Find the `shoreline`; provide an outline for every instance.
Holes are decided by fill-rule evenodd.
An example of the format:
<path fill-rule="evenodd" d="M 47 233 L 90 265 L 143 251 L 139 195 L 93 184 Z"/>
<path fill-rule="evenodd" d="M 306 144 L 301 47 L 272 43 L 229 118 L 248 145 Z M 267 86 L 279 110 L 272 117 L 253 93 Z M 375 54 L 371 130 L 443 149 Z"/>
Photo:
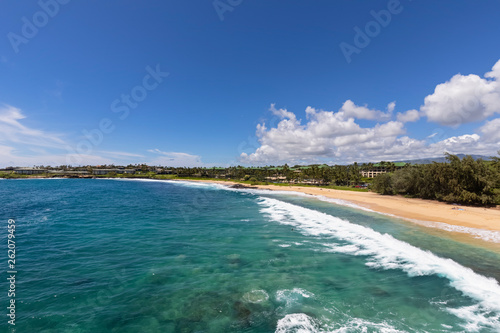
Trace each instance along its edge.
<path fill-rule="evenodd" d="M 310 195 L 327 202 L 369 212 L 376 213 L 403 220 L 409 223 L 417 224 L 430 230 L 438 230 L 445 231 L 459 241 L 484 247 L 500 252 L 500 206 L 492 208 L 454 205 L 437 201 L 414 198 L 407 198 L 400 196 L 387 196 L 372 192 L 340 190 L 316 187 L 267 185 L 249 185 L 227 180 L 197 179 L 153 179 L 145 177 L 119 177 L 118 179 L 136 180 L 147 179 L 154 181 L 160 181 L 164 180 L 175 181 L 210 183 L 228 186 L 234 185 L 244 188 L 298 193 Z M 77 178 L 114 179 L 116 178 L 96 177 L 38 177 L 23 177 L 18 179 L 54 179 Z"/>
<path fill-rule="evenodd" d="M 401 219 L 430 228 L 443 230 L 453 233 L 465 234 L 460 228 L 471 228 L 478 231 L 495 232 L 500 233 L 500 207 L 490 208 L 452 205 L 436 201 L 413 198 L 406 198 L 399 196 L 386 196 L 371 192 L 346 191 L 331 189 L 294 186 L 253 185 L 246 188 L 262 189 L 266 190 L 296 192 L 338 200 L 354 204 L 367 210 Z M 236 182 L 208 180 L 184 180 L 189 181 L 219 184 L 228 186 L 241 184 Z M 500 249 L 500 240 L 492 241 L 481 239 Z M 472 239 L 477 239 L 474 234 L 469 233 Z"/>

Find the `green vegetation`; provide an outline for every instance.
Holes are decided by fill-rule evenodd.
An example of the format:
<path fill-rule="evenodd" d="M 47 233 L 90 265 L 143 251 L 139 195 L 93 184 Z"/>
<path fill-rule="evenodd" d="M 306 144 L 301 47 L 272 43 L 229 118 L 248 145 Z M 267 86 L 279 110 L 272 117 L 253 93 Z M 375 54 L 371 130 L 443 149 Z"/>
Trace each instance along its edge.
<path fill-rule="evenodd" d="M 404 195 L 408 197 L 421 198 L 461 204 L 489 206 L 500 203 L 500 157 L 492 157 L 492 161 L 474 160 L 470 155 L 461 159 L 455 155 L 446 154 L 447 163 L 412 165 L 400 162 L 385 162 L 330 166 L 325 164 L 282 166 L 248 167 L 239 166 L 203 168 L 199 167 L 188 168 L 184 167 L 170 168 L 158 166 L 149 166 L 145 164 L 129 165 L 125 167 L 112 165 L 74 167 L 63 165 L 56 168 L 40 166 L 33 168 L 8 168 L 0 171 L 0 178 L 27 178 L 60 177 L 91 178 L 136 178 L 159 179 L 208 180 L 229 181 L 249 185 L 299 186 L 365 192 L 371 190 L 384 195 Z M 366 178 L 378 175 L 374 178 Z"/>
<path fill-rule="evenodd" d="M 29 178 L 33 178 L 33 176 L 26 175 L 13 173 L 14 172 L 0 172 L 0 178 L 9 179 L 16 179 Z M 39 176 L 44 176 L 44 174 L 40 175 L 37 176 L 41 177 Z"/>
<path fill-rule="evenodd" d="M 391 173 L 382 174 L 374 178 L 371 188 L 376 192 L 387 195 L 398 194 L 419 198 L 471 205 L 491 205 L 500 204 L 500 159 L 495 157 L 492 161 L 474 160 L 470 155 L 461 159 L 455 155 L 445 154 L 449 163 L 439 163 L 415 165 L 397 170 Z"/>

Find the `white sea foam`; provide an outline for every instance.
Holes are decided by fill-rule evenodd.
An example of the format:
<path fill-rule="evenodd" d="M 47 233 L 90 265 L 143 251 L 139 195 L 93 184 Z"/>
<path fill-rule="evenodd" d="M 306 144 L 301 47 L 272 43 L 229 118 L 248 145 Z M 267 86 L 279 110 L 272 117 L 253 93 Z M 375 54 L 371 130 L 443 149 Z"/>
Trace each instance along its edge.
<path fill-rule="evenodd" d="M 251 303 L 260 303 L 268 300 L 269 299 L 269 295 L 263 290 L 252 290 L 252 291 L 245 293 L 242 298 L 243 301 Z"/>
<path fill-rule="evenodd" d="M 314 198 L 326 202 L 333 203 L 337 205 L 348 207 L 364 211 L 406 220 L 423 226 L 445 230 L 451 232 L 463 233 L 468 234 L 475 238 L 490 242 L 500 243 L 500 232 L 468 227 L 451 225 L 446 223 L 416 220 L 402 217 L 392 214 L 379 212 L 345 200 L 332 198 L 321 195 L 314 195 L 300 192 L 290 191 L 273 191 L 258 189 L 234 189 L 224 184 L 197 182 L 192 181 L 172 180 L 137 179 L 113 178 L 105 178 L 107 179 L 158 182 L 158 181 L 171 184 L 197 188 L 203 188 L 221 190 L 221 189 L 243 193 L 250 193 L 258 195 L 267 195 L 271 194 L 276 195 L 290 195 Z"/>
<path fill-rule="evenodd" d="M 344 324 L 340 328 L 332 329 L 321 329 L 316 321 L 309 316 L 303 313 L 295 313 L 293 314 L 289 314 L 278 321 L 275 333 L 339 333 L 362 332 L 400 333 L 404 333 L 406 331 L 401 331 L 396 329 L 387 323 L 386 322 L 376 323 L 357 318 L 355 318 Z"/>
<path fill-rule="evenodd" d="M 464 233 L 472 235 L 475 238 L 480 239 L 491 242 L 500 243 L 500 232 L 468 227 L 451 225 L 446 223 L 438 222 L 424 221 L 413 219 L 406 218 L 395 215 L 394 214 L 378 212 L 368 208 L 343 200 L 339 199 L 330 198 L 320 195 L 316 196 L 319 200 L 357 209 L 378 214 L 397 218 L 409 221 L 423 226 L 435 228 L 444 230 L 452 232 Z"/>
<path fill-rule="evenodd" d="M 500 243 L 500 232 L 468 227 L 452 225 L 440 222 L 420 221 L 413 220 L 413 221 L 422 225 L 445 230 L 452 232 L 466 233 L 471 235 L 478 239 L 481 239 L 487 241 L 496 243 Z"/>
<path fill-rule="evenodd" d="M 229 190 L 233 190 L 225 185 L 214 183 L 199 182 L 186 180 L 179 180 L 157 179 L 153 179 L 131 178 L 101 178 L 104 179 L 122 181 L 127 181 L 150 182 L 158 182 L 187 187 L 196 188 L 203 188 L 215 190 L 222 190 L 220 189 Z"/>
<path fill-rule="evenodd" d="M 315 195 L 291 191 L 271 191 L 265 190 L 243 189 L 238 189 L 238 191 L 247 191 L 256 194 L 262 194 L 267 195 L 271 194 L 286 195 L 292 195 L 306 197 L 313 197 L 321 201 L 327 202 L 364 211 L 401 219 L 428 227 L 440 229 L 448 231 L 469 234 L 475 238 L 490 242 L 500 243 L 500 232 L 460 226 L 456 226 L 440 222 L 423 221 L 401 217 L 393 214 L 379 212 L 345 200 L 332 198 L 321 195 Z"/>
<path fill-rule="evenodd" d="M 280 190 L 274 191 L 258 189 L 235 189 L 223 184 L 176 180 L 165 180 L 143 179 L 108 178 L 115 180 L 133 180 L 138 181 L 163 182 L 176 185 L 197 188 L 203 188 L 221 190 L 221 189 L 243 193 L 250 193 L 258 195 L 290 195 L 313 198 L 326 202 L 355 209 L 401 219 L 415 223 L 423 226 L 445 230 L 451 232 L 455 232 L 468 234 L 475 238 L 490 242 L 500 243 L 500 232 L 474 228 L 452 225 L 440 222 L 423 221 L 396 216 L 394 214 L 378 212 L 368 208 L 345 200 L 332 198 L 321 195 L 314 195 L 300 192 L 290 191 L 284 191 Z"/>
<path fill-rule="evenodd" d="M 172 180 L 166 180 L 167 183 L 173 184 L 180 185 L 188 187 L 197 188 L 220 189 L 228 189 L 228 187 L 224 185 L 215 183 L 211 183 L 199 182 L 192 181 Z"/>
<path fill-rule="evenodd" d="M 313 320 L 312 318 L 303 313 L 297 313 L 293 314 L 289 314 L 284 317 L 278 321 L 277 326 L 275 333 L 300 333 L 319 332 L 317 324 Z"/>
<path fill-rule="evenodd" d="M 370 332 L 393 333 L 404 333 L 405 331 L 398 330 L 386 322 L 378 323 L 371 322 L 363 319 L 357 318 L 353 318 L 339 328 L 329 332 L 341 333 L 360 332 Z"/>
<path fill-rule="evenodd" d="M 367 256 L 366 265 L 372 268 L 383 269 L 400 269 L 406 272 L 410 277 L 428 275 L 434 275 L 448 279 L 451 286 L 477 302 L 474 306 L 455 308 L 444 308 L 448 311 L 467 322 L 467 330 L 472 331 L 477 330 L 481 327 L 500 330 L 500 286 L 495 279 L 482 276 L 450 259 L 441 258 L 428 251 L 422 250 L 407 243 L 396 239 L 390 235 L 379 233 L 373 230 L 324 213 L 270 198 L 261 198 L 259 202 L 262 206 L 261 211 L 269 216 L 272 220 L 280 223 L 294 226 L 304 233 L 317 236 L 333 236 L 337 239 L 350 243 L 349 245 L 339 246 L 334 244 L 327 250 L 355 255 Z"/>
<path fill-rule="evenodd" d="M 314 294 L 303 289 L 299 288 L 294 288 L 290 290 L 291 289 L 278 290 L 276 293 L 276 300 L 279 302 L 284 303 L 288 307 L 295 303 L 299 303 L 305 298 L 309 298 L 314 296 Z"/>

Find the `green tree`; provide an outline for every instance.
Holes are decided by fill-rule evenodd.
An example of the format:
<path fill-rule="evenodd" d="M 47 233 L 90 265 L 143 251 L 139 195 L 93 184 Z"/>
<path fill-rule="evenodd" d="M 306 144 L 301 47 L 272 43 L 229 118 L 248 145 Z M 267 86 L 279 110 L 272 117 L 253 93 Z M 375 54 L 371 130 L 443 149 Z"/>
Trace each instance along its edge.
<path fill-rule="evenodd" d="M 394 192 L 392 176 L 390 173 L 385 173 L 379 175 L 373 179 L 372 185 L 372 189 L 376 192 L 381 194 L 386 195 L 394 194 Z"/>

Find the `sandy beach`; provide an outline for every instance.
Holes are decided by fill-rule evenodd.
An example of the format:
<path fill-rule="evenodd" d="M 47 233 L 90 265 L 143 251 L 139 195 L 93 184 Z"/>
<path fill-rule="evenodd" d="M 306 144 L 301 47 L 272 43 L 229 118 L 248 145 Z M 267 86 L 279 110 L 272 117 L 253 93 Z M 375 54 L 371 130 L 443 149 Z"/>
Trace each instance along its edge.
<path fill-rule="evenodd" d="M 330 198 L 344 200 L 380 213 L 389 214 L 408 220 L 415 220 L 427 222 L 435 222 L 444 223 L 449 225 L 493 231 L 500 231 L 500 207 L 489 208 L 452 205 L 436 201 L 410 198 L 406 198 L 399 196 L 386 196 L 370 192 L 347 191 L 321 188 L 294 186 L 256 185 L 254 187 L 261 189 L 299 192 L 314 195 L 324 196 Z M 204 182 L 215 183 L 227 185 L 238 184 L 228 181 L 210 181 L 201 180 Z"/>

